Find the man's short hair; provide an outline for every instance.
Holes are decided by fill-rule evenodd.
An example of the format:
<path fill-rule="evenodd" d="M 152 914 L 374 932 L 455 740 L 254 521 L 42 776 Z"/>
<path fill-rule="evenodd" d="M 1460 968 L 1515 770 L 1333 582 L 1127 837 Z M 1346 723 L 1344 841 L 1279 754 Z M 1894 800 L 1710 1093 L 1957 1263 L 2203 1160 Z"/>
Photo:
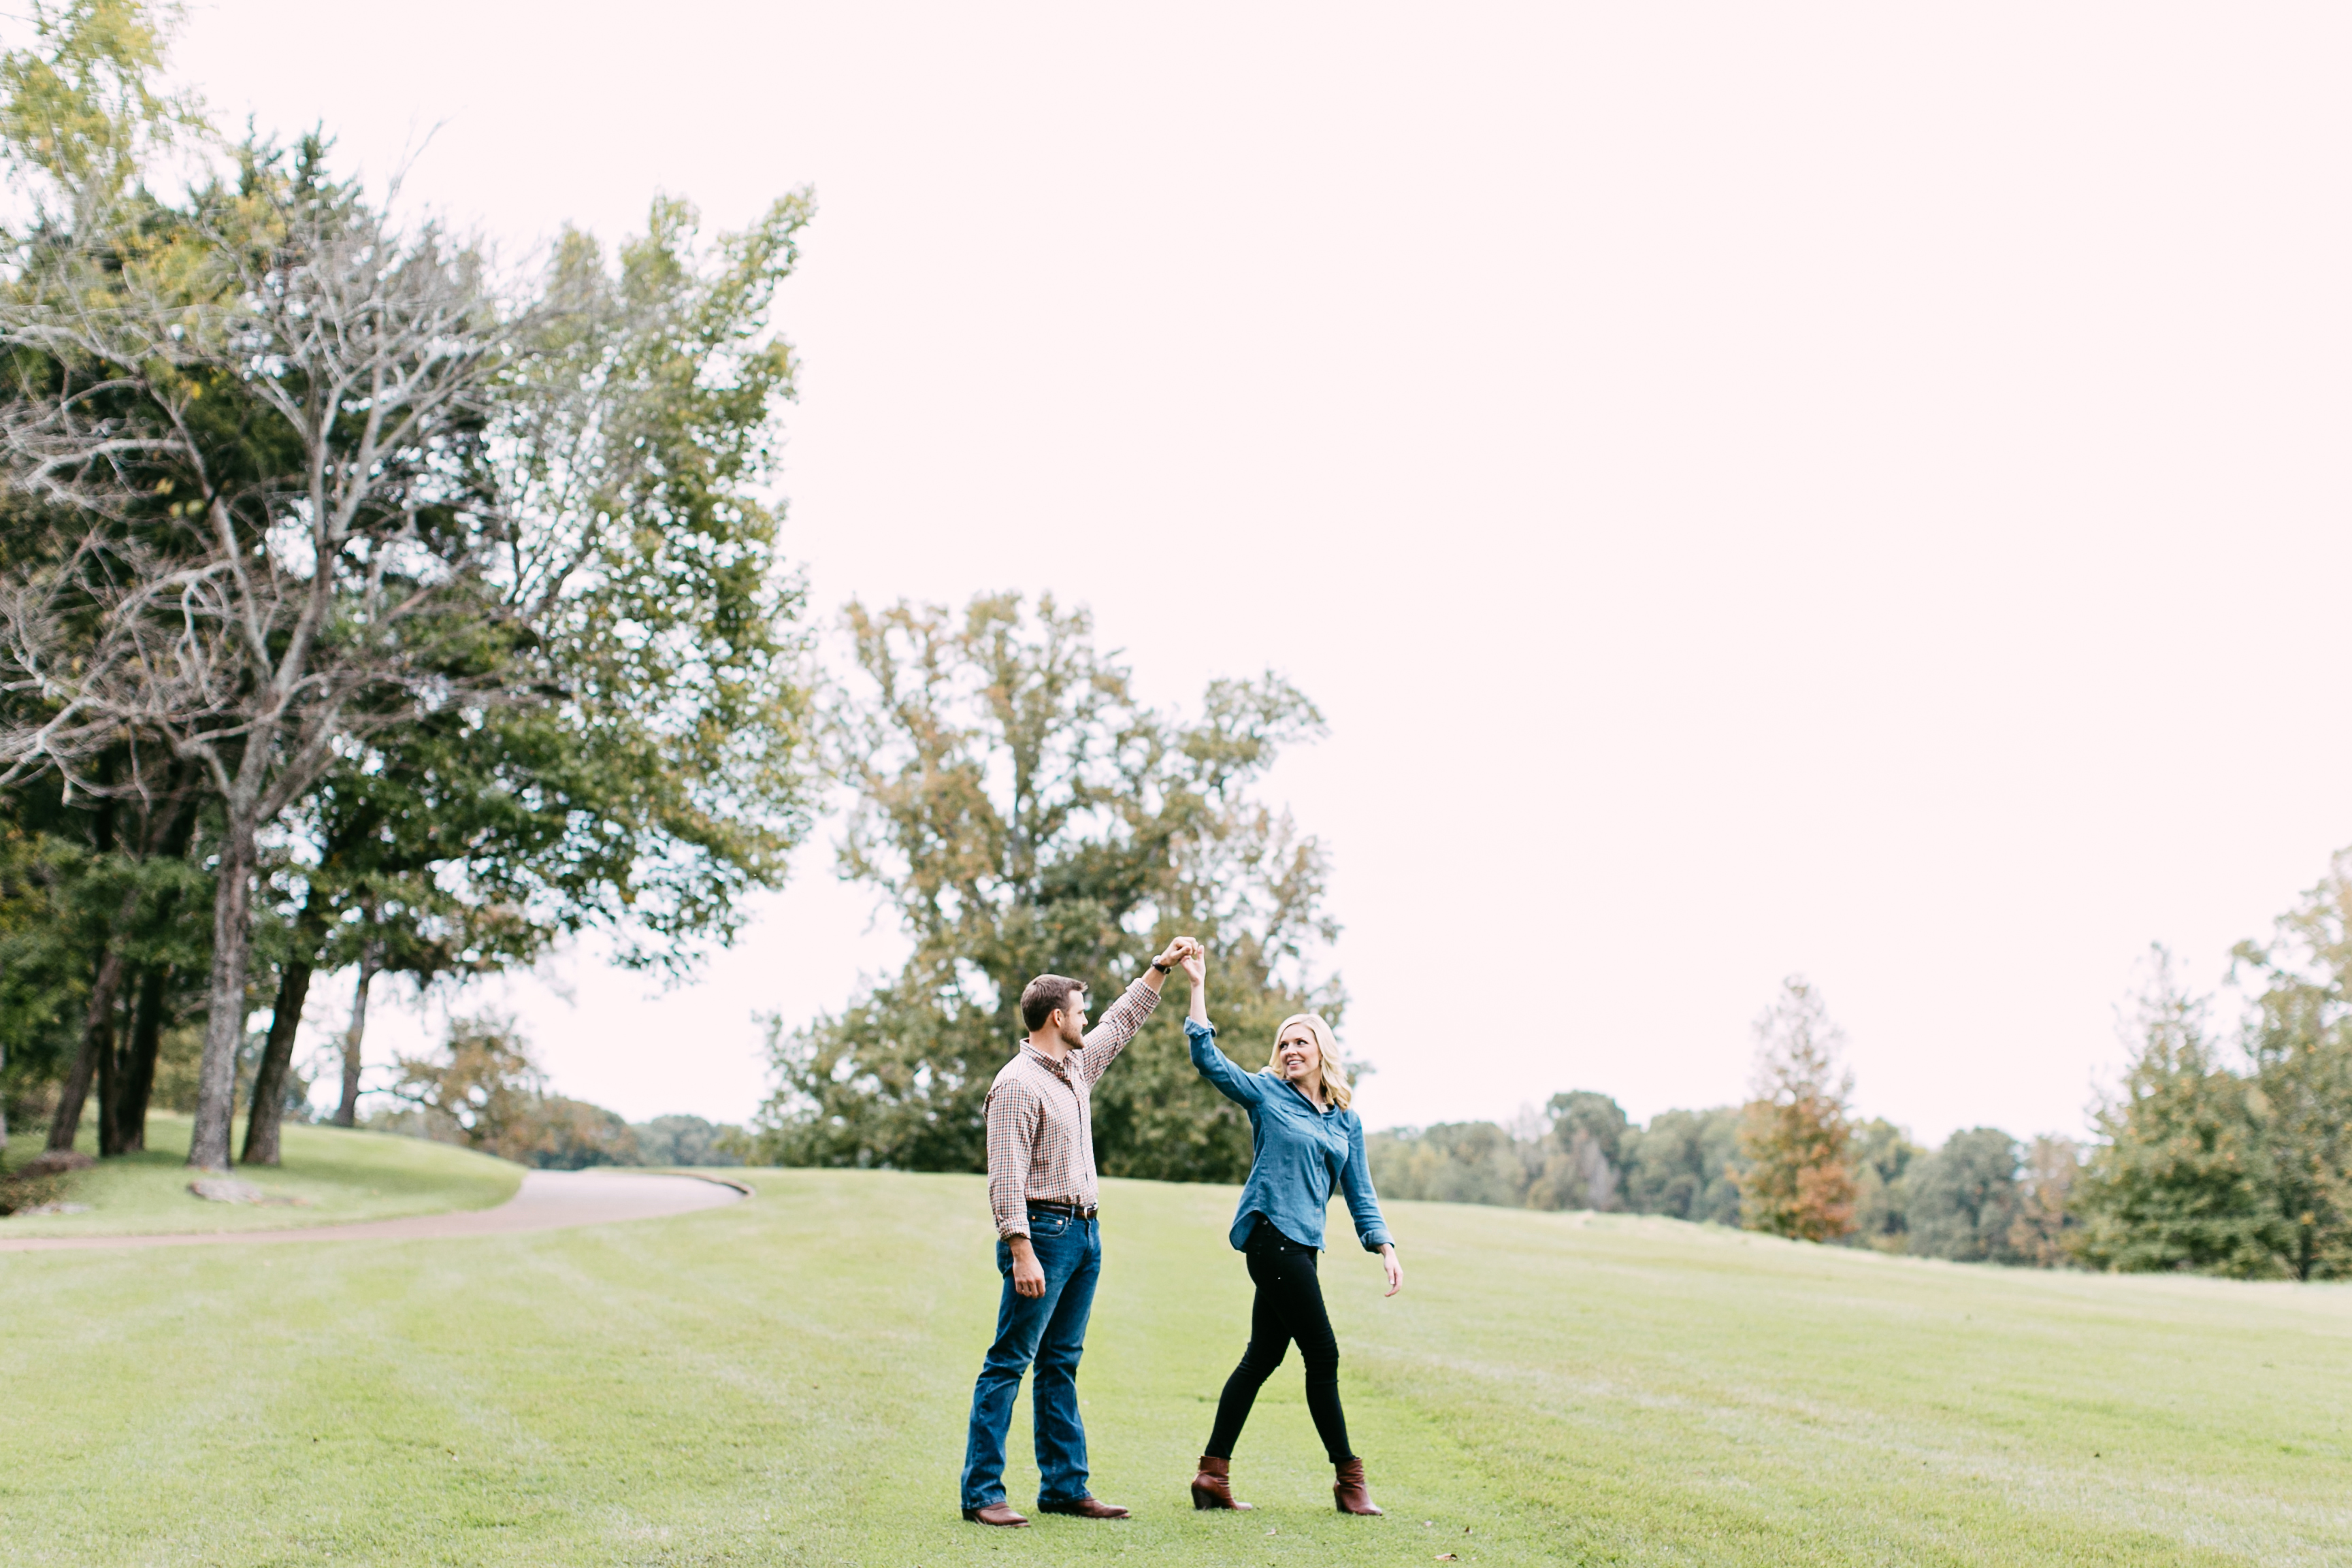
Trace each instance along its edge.
<path fill-rule="evenodd" d="M 1085 994 L 1087 988 L 1083 982 L 1058 975 L 1045 974 L 1032 980 L 1024 990 L 1019 1004 L 1025 1026 L 1033 1033 L 1044 1026 L 1055 1010 L 1069 1007 L 1072 994 Z"/>

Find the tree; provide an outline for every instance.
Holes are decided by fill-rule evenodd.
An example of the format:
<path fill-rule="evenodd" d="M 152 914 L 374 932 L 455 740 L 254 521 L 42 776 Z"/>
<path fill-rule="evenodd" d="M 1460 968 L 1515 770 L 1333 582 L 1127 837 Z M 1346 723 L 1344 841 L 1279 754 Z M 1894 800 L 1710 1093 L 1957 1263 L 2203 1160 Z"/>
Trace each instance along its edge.
<path fill-rule="evenodd" d="M 2259 987 L 2245 1040 L 2263 1110 L 2263 1138 L 2274 1205 L 2286 1228 L 2284 1265 L 2297 1279 L 2352 1279 L 2352 849 L 2333 856 L 2326 877 L 2279 921 L 2269 942 L 2242 942 L 2234 951 L 2235 965 Z"/>
<path fill-rule="evenodd" d="M 165 244 L 150 247 L 112 228 L 33 250 L 0 314 L 0 343 L 38 374 L 22 376 L 0 422 L 12 479 L 60 520 L 56 563 L 11 581 L 0 606 L 6 678 L 47 710 L 0 741 L 0 756 L 18 775 L 49 767 L 83 790 L 134 790 L 147 783 L 96 778 L 91 764 L 121 734 L 144 737 L 205 771 L 220 801 L 209 1022 L 191 1163 L 225 1168 L 263 828 L 315 784 L 346 739 L 467 697 L 466 645 L 495 640 L 509 619 L 486 574 L 486 546 L 499 528 L 476 481 L 485 391 L 507 331 L 476 257 L 430 229 L 404 234 L 324 175 L 314 142 L 285 170 L 268 149 L 249 151 L 237 182 L 205 186 Z"/>
<path fill-rule="evenodd" d="M 2073 1210 L 2073 1190 L 2081 1172 L 2082 1150 L 2074 1140 L 2047 1133 L 2035 1137 L 2026 1150 L 2018 1211 L 2010 1237 L 2010 1247 L 2020 1262 L 2041 1268 L 2057 1268 L 2074 1261 L 2073 1238 L 2081 1223 Z"/>
<path fill-rule="evenodd" d="M 1525 1154 L 1506 1129 L 1490 1121 L 1433 1124 L 1423 1131 L 1406 1127 L 1370 1134 L 1365 1142 L 1376 1189 L 1391 1198 L 1514 1206 L 1524 1204 L 1529 1177 Z"/>
<path fill-rule="evenodd" d="M 2272 1278 L 2288 1273 L 2283 1258 L 2296 1250 L 2277 1204 L 2278 1183 L 2265 1145 L 2263 1110 L 2252 1088 L 2221 1065 L 2206 1033 L 2206 1005 L 2176 984 L 2169 953 L 2155 948 L 2127 1030 L 2137 1045 L 2118 1092 L 2096 1114 L 2104 1142 L 2095 1146 L 2074 1188 L 2073 1206 L 2083 1221 L 2074 1243 L 2077 1256 L 2095 1267 L 2124 1271 L 2190 1269 L 2241 1278 Z"/>
<path fill-rule="evenodd" d="M 1169 934 L 1197 934 L 1213 951 L 1217 1017 L 1225 1047 L 1245 1061 L 1287 1014 L 1313 1007 L 1337 1023 L 1343 1001 L 1336 981 L 1311 983 L 1305 954 L 1337 931 L 1321 909 L 1326 867 L 1320 846 L 1250 793 L 1283 746 L 1320 731 L 1314 706 L 1279 678 L 1211 682 L 1197 719 L 1156 712 L 1133 699 L 1126 668 L 1095 648 L 1089 617 L 1042 598 L 1031 615 L 1013 594 L 976 596 L 960 617 L 941 606 L 850 607 L 844 618 L 855 668 L 829 704 L 830 759 L 854 796 L 840 871 L 878 890 L 913 942 L 908 963 L 836 1014 L 792 1031 L 772 1020 L 769 1051 L 779 1081 L 754 1135 L 761 1157 L 783 1163 L 970 1171 L 984 1165 L 982 1102 L 990 1082 L 1022 1035 L 1016 1002 L 1026 981 L 1044 972 L 1075 975 L 1106 1000 L 1129 982 Z M 1196 1079 L 1173 1009 L 1162 1009 L 1094 1092 L 1096 1148 L 1105 1173 L 1169 1179 L 1237 1180 L 1251 1158 L 1246 1119 Z"/>
<path fill-rule="evenodd" d="M 1828 1018 L 1819 994 L 1800 975 L 1786 980 L 1782 994 L 1757 1021 L 1758 1063 L 1755 1097 L 1745 1110 L 1739 1145 L 1750 1165 L 1738 1180 L 1743 1226 L 1813 1242 L 1838 1239 L 1853 1229 L 1855 1184 L 1849 1160 L 1851 1135 L 1847 1107 L 1853 1079 L 1836 1062 L 1843 1037 Z"/>
<path fill-rule="evenodd" d="M 708 247 L 682 203 L 656 202 L 645 234 L 621 246 L 616 273 L 587 236 L 566 234 L 544 285 L 551 308 L 523 340 L 501 382 L 494 463 L 500 494 L 534 523 L 505 574 L 540 594 L 530 619 L 548 677 L 529 700 L 436 712 L 376 737 L 328 776 L 303 811 L 315 857 L 301 876 L 311 941 L 289 971 L 278 1018 L 298 1019 L 310 964 L 349 965 L 358 972 L 337 1121 L 350 1125 L 356 1104 L 368 992 L 379 973 L 462 977 L 530 962 L 557 938 L 594 927 L 619 940 L 622 963 L 682 971 L 698 942 L 732 937 L 745 890 L 776 882 L 807 821 L 800 757 L 804 710 L 791 626 L 800 590 L 774 569 L 775 521 L 755 494 L 770 477 L 775 404 L 792 394 L 790 354 L 762 334 L 772 291 L 793 262 L 805 198 L 780 203 L 761 226 Z M 291 1022 L 274 1031 L 257 1093 L 283 1073 L 293 1044 Z M 274 1119 L 257 1113 L 247 1144 L 273 1159 Z"/>
<path fill-rule="evenodd" d="M 2016 1141 L 2004 1131 L 1982 1127 L 1954 1132 L 1937 1151 L 1912 1163 L 1904 1179 L 1909 1253 L 1961 1261 L 2014 1262 L 2011 1236 L 2021 1212 L 2022 1194 L 2018 1178 L 2021 1154 Z"/>
<path fill-rule="evenodd" d="M 399 1058 L 399 1079 L 385 1093 L 415 1108 L 424 1135 L 542 1168 L 565 1169 L 639 1163 L 635 1137 L 625 1121 L 609 1110 L 549 1093 L 545 1074 L 509 1019 L 488 1016 L 453 1019 L 443 1049 L 433 1057 Z"/>
<path fill-rule="evenodd" d="M 641 1162 L 651 1166 L 732 1167 L 744 1163 L 734 1143 L 740 1133 L 738 1129 L 716 1124 L 698 1116 L 677 1114 L 655 1117 L 646 1122 L 631 1124 Z"/>
<path fill-rule="evenodd" d="M 1725 1107 L 1701 1110 L 1672 1110 L 1659 1113 L 1628 1144 L 1624 1189 L 1626 1206 L 1634 1212 L 1663 1215 L 1695 1222 L 1735 1226 L 1740 1218 L 1740 1178 L 1748 1164 L 1740 1145 L 1741 1110 Z"/>
<path fill-rule="evenodd" d="M 324 171 L 325 144 L 314 137 L 289 154 L 253 143 L 173 207 L 136 188 L 121 157 L 27 155 L 58 196 L 18 245 L 16 271 L 0 300 L 0 341 L 16 373 L 0 412 L 0 461 L 38 547 L 13 552 L 0 587 L 0 784 L 47 769 L 83 792 L 147 790 L 150 755 L 201 768 L 218 804 L 208 1026 L 191 1163 L 226 1165 L 236 1047 L 242 1041 L 262 835 L 338 765 L 437 715 L 537 705 L 586 740 L 604 787 L 578 837 L 617 832 L 627 874 L 592 879 L 600 912 L 626 909 L 641 962 L 671 963 L 678 938 L 731 931 L 738 893 L 773 881 L 806 819 L 798 779 L 797 586 L 774 570 L 774 518 L 756 499 L 773 459 L 773 405 L 791 392 L 789 353 L 763 331 L 767 299 L 793 262 L 807 201 L 788 197 L 747 232 L 701 248 L 690 208 L 666 201 L 612 276 L 592 241 L 567 235 L 536 298 L 499 283 L 482 253 L 428 225 L 404 225 Z M 98 762 L 131 739 L 133 776 L 105 778 Z M 115 72 L 129 80 L 155 65 L 152 50 Z M 36 123 L 20 89 L 10 125 Z M 281 1073 L 291 1024 L 268 1059 Z"/>
<path fill-rule="evenodd" d="M 1528 1184 L 1526 1201 L 1533 1208 L 1606 1211 L 1621 1206 L 1620 1188 L 1630 1125 L 1622 1108 L 1611 1097 L 1594 1091 L 1576 1090 L 1552 1096 L 1546 1108 L 1550 1123 L 1537 1157 L 1540 1164 Z"/>
<path fill-rule="evenodd" d="M 7 1078 L 15 1100 L 55 1087 L 43 1105 L 52 1147 L 70 1148 L 86 1106 L 96 1100 L 100 1152 L 111 1155 L 141 1148 L 160 1031 L 188 1000 L 184 976 L 201 969 L 206 952 L 195 914 L 210 890 L 187 853 L 200 814 L 184 797 L 67 799 L 53 786 L 0 794 L 0 1036 L 12 1042 Z"/>
<path fill-rule="evenodd" d="M 1905 1175 L 1926 1152 L 1909 1139 L 1903 1130 L 1882 1118 L 1859 1124 L 1853 1129 L 1851 1163 L 1855 1181 L 1855 1226 L 1850 1239 L 1885 1252 L 1904 1252 L 1910 1226 Z"/>

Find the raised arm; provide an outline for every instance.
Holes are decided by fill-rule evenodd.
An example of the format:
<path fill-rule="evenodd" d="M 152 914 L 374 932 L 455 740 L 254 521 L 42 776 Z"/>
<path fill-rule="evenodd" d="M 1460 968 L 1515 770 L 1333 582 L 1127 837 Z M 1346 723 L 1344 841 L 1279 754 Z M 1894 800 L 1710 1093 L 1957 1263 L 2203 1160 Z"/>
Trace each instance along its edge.
<path fill-rule="evenodd" d="M 1156 1005 L 1166 979 L 1188 946 L 1197 946 L 1186 938 L 1177 938 L 1105 1013 L 1096 1026 L 1086 1035 L 1082 1050 L 1072 1059 L 1075 1070 L 1089 1083 L 1097 1080 L 1135 1036 Z"/>
<path fill-rule="evenodd" d="M 1223 1054 L 1215 1042 L 1215 1029 L 1209 1020 L 1205 996 L 1205 952 L 1197 942 L 1181 963 L 1192 989 L 1185 1026 L 1192 1059 L 1198 1072 L 1228 1098 L 1247 1107 L 1262 1102 L 1265 1085 L 1256 1076 L 1244 1072 Z"/>

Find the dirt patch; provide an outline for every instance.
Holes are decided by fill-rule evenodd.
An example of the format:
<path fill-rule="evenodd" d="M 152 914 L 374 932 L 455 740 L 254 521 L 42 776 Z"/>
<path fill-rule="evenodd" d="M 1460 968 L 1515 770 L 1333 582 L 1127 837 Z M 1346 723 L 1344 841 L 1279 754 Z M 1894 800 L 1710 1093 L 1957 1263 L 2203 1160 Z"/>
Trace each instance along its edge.
<path fill-rule="evenodd" d="M 78 1151 L 46 1151 L 27 1162 L 14 1173 L 16 1179 L 53 1177 L 92 1168 L 99 1163 L 93 1156 Z"/>
<path fill-rule="evenodd" d="M 68 1175 L 92 1167 L 98 1163 L 89 1154 L 73 1151 L 44 1151 L 0 1179 L 0 1215 L 64 1212 L 60 1202 Z"/>
<path fill-rule="evenodd" d="M 18 1173 L 0 1180 L 0 1215 L 11 1215 L 47 1209 L 57 1203 L 64 1183 L 61 1177 L 27 1177 Z"/>

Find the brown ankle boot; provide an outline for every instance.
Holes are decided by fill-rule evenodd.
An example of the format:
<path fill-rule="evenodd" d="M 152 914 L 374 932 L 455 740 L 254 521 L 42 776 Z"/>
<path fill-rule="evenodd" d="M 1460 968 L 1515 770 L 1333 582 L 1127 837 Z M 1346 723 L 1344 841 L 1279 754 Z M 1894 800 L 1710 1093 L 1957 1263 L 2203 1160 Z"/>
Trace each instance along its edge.
<path fill-rule="evenodd" d="M 1253 1505 L 1234 1500 L 1230 1481 L 1229 1460 L 1203 1455 L 1200 1459 L 1198 1471 L 1191 1483 L 1192 1500 L 1196 1510 L 1250 1510 Z"/>
<path fill-rule="evenodd" d="M 1384 1511 L 1371 1501 L 1365 1479 L 1363 1461 L 1359 1458 L 1339 1462 L 1335 1468 L 1335 1505 L 1339 1512 L 1360 1515 L 1381 1515 Z"/>

